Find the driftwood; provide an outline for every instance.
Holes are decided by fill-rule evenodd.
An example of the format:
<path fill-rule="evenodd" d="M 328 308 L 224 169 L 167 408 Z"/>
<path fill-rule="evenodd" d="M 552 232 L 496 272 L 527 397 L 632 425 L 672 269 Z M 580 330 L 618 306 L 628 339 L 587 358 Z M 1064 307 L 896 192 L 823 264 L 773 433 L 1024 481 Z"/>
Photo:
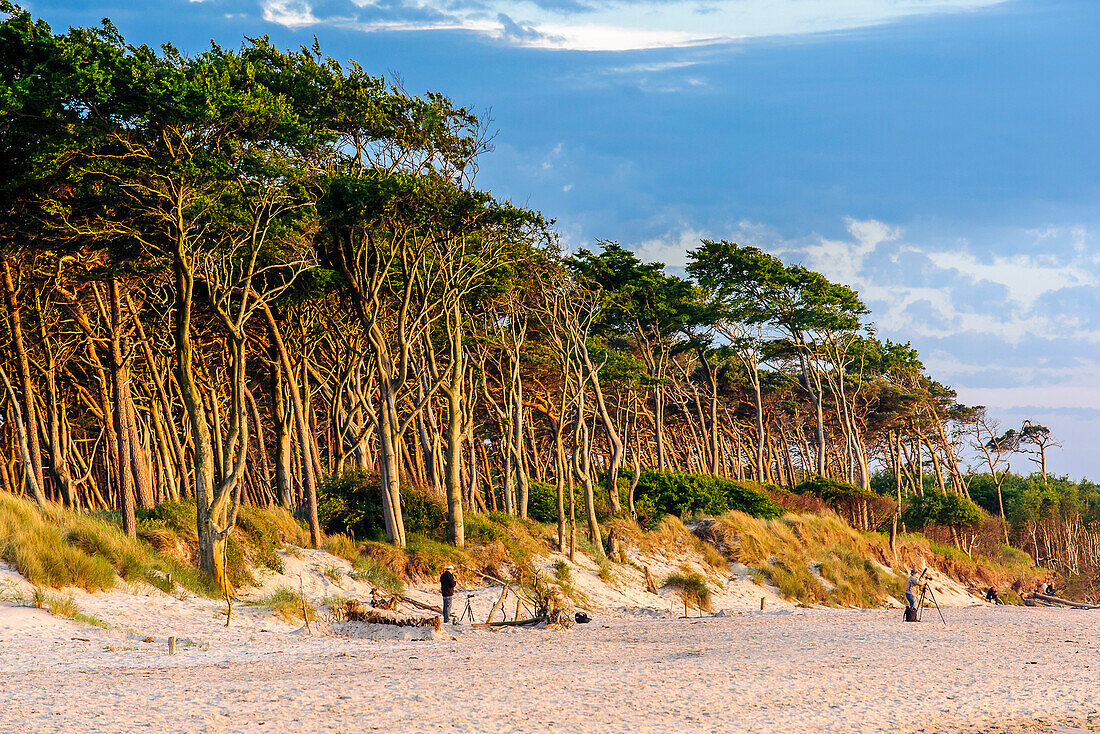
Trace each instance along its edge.
<path fill-rule="evenodd" d="M 1100 609 L 1100 605 L 1089 604 L 1085 603 L 1077 602 L 1050 595 L 1034 592 L 1031 596 L 1032 599 L 1050 604 L 1056 604 L 1077 609 L 1088 609 L 1095 610 Z"/>
<path fill-rule="evenodd" d="M 431 626 L 437 630 L 441 629 L 441 617 L 426 617 L 404 616 L 388 614 L 383 610 L 362 606 L 358 600 L 350 599 L 344 606 L 344 613 L 347 621 L 391 625 L 401 627 L 424 627 Z"/>
<path fill-rule="evenodd" d="M 506 584 L 503 588 L 501 593 L 497 600 L 494 604 L 489 613 L 486 620 L 486 624 L 491 623 L 492 618 L 495 613 L 503 608 L 503 603 L 510 586 Z M 505 616 L 507 620 L 506 612 L 503 612 Z"/>
<path fill-rule="evenodd" d="M 442 608 L 422 603 L 404 595 L 395 593 L 389 594 L 373 589 L 371 596 L 371 606 L 377 609 L 384 609 L 391 610 L 397 608 L 397 603 L 401 602 L 422 610 L 432 612 L 442 616 Z"/>

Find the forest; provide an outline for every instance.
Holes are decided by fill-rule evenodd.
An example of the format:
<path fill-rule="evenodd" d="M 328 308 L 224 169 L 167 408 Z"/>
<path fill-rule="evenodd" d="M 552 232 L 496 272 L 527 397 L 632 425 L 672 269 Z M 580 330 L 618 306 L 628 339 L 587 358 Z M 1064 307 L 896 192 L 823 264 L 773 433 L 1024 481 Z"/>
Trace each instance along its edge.
<path fill-rule="evenodd" d="M 1047 475 L 1047 457 L 1057 438 L 1043 425 L 1002 426 L 985 408 L 960 405 L 953 390 L 928 375 L 912 346 L 879 339 L 855 290 L 754 247 L 721 240 L 700 240 L 682 276 L 643 260 L 611 238 L 571 252 L 560 244 L 551 218 L 477 188 L 478 163 L 492 153 L 491 121 L 438 93 L 417 94 L 311 47 L 282 51 L 264 37 L 190 56 L 172 47 L 131 46 L 110 23 L 61 33 L 5 0 L 0 35 L 0 280 L 3 313 L 0 489 L 78 511 L 116 511 L 127 534 L 136 533 L 138 511 L 169 500 L 195 503 L 201 567 L 216 578 L 241 505 L 285 506 L 305 521 L 316 546 L 322 532 L 319 504 L 349 476 L 365 477 L 377 499 L 378 526 L 389 544 L 406 545 L 405 505 L 411 489 L 445 498 L 447 540 L 462 548 L 467 514 L 499 512 L 556 523 L 559 548 L 571 547 L 578 529 L 601 548 L 601 515 L 648 520 L 659 508 L 657 488 L 740 487 L 781 507 L 830 506 L 864 530 L 929 529 L 969 554 L 1007 541 L 1053 570 L 1073 575 L 1100 566 L 1100 487 Z"/>

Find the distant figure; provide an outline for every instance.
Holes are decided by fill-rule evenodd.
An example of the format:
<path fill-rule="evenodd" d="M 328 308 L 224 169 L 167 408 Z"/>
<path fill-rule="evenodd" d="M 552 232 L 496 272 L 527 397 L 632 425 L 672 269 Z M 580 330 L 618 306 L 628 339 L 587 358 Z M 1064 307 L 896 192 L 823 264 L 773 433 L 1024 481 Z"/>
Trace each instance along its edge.
<path fill-rule="evenodd" d="M 440 578 L 440 584 L 442 599 L 443 620 L 445 624 L 451 620 L 450 613 L 451 603 L 456 587 L 456 580 L 453 573 L 454 565 L 447 565 Z"/>
<path fill-rule="evenodd" d="M 1047 582 L 1044 589 L 1044 594 L 1052 596 L 1055 594 L 1055 588 L 1052 582 Z"/>
<path fill-rule="evenodd" d="M 994 587 L 990 587 L 987 591 L 985 595 L 985 600 L 992 603 L 997 604 L 1001 604 L 1001 600 L 1000 600 L 996 590 Z"/>
<path fill-rule="evenodd" d="M 918 575 L 919 571 L 914 567 L 910 572 L 907 582 L 905 595 L 909 608 L 916 610 L 917 602 L 915 594 L 915 590 L 923 586 L 921 581 L 922 575 Z"/>

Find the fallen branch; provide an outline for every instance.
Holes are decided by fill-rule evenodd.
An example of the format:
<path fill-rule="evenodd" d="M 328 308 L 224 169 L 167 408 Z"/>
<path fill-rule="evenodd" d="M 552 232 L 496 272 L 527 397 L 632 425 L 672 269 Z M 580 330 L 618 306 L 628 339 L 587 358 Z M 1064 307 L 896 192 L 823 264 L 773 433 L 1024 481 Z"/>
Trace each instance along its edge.
<path fill-rule="evenodd" d="M 1095 610 L 1100 609 L 1100 605 L 1096 605 L 1071 601 L 1058 597 L 1037 592 L 1033 592 L 1030 598 L 1077 609 L 1088 609 Z"/>

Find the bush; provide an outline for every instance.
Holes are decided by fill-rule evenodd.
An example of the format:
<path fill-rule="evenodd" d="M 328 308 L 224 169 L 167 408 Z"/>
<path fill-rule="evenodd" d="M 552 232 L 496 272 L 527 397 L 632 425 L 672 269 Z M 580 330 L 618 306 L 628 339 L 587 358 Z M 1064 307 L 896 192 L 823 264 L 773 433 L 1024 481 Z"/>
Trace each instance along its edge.
<path fill-rule="evenodd" d="M 762 486 L 749 482 L 740 482 L 702 474 L 675 473 L 646 471 L 642 472 L 635 494 L 636 507 L 639 512 L 639 521 L 650 527 L 667 514 L 683 517 L 692 514 L 718 516 L 734 510 L 740 511 L 755 517 L 768 518 L 780 517 L 782 509 L 771 500 Z"/>
<path fill-rule="evenodd" d="M 321 526 L 327 534 L 345 533 L 361 539 L 380 540 L 384 537 L 381 482 L 378 474 L 354 469 L 328 478 L 320 485 L 318 512 Z M 420 487 L 403 478 L 401 489 L 402 515 L 406 533 L 415 533 L 439 540 L 445 540 L 447 532 L 447 512 L 445 499 L 429 489 Z"/>
<path fill-rule="evenodd" d="M 937 525 L 954 528 L 958 530 L 975 530 L 982 525 L 983 517 L 977 505 L 964 497 L 956 494 L 942 494 L 938 492 L 927 492 L 922 496 L 913 496 L 901 517 L 906 526 L 917 528 L 929 525 Z"/>
<path fill-rule="evenodd" d="M 528 517 L 540 523 L 556 523 L 558 518 L 557 490 L 555 485 L 531 480 L 529 484 Z M 610 504 L 608 499 L 606 481 L 601 479 L 594 484 L 594 508 L 599 522 L 605 522 L 611 518 Z M 583 518 L 585 510 L 584 487 L 577 482 L 574 486 L 575 509 L 577 518 Z M 627 507 L 626 489 L 630 486 L 628 481 L 624 488 L 622 479 L 620 479 L 620 502 L 623 507 Z M 564 498 L 564 511 L 567 518 L 569 513 L 568 487 Z"/>

